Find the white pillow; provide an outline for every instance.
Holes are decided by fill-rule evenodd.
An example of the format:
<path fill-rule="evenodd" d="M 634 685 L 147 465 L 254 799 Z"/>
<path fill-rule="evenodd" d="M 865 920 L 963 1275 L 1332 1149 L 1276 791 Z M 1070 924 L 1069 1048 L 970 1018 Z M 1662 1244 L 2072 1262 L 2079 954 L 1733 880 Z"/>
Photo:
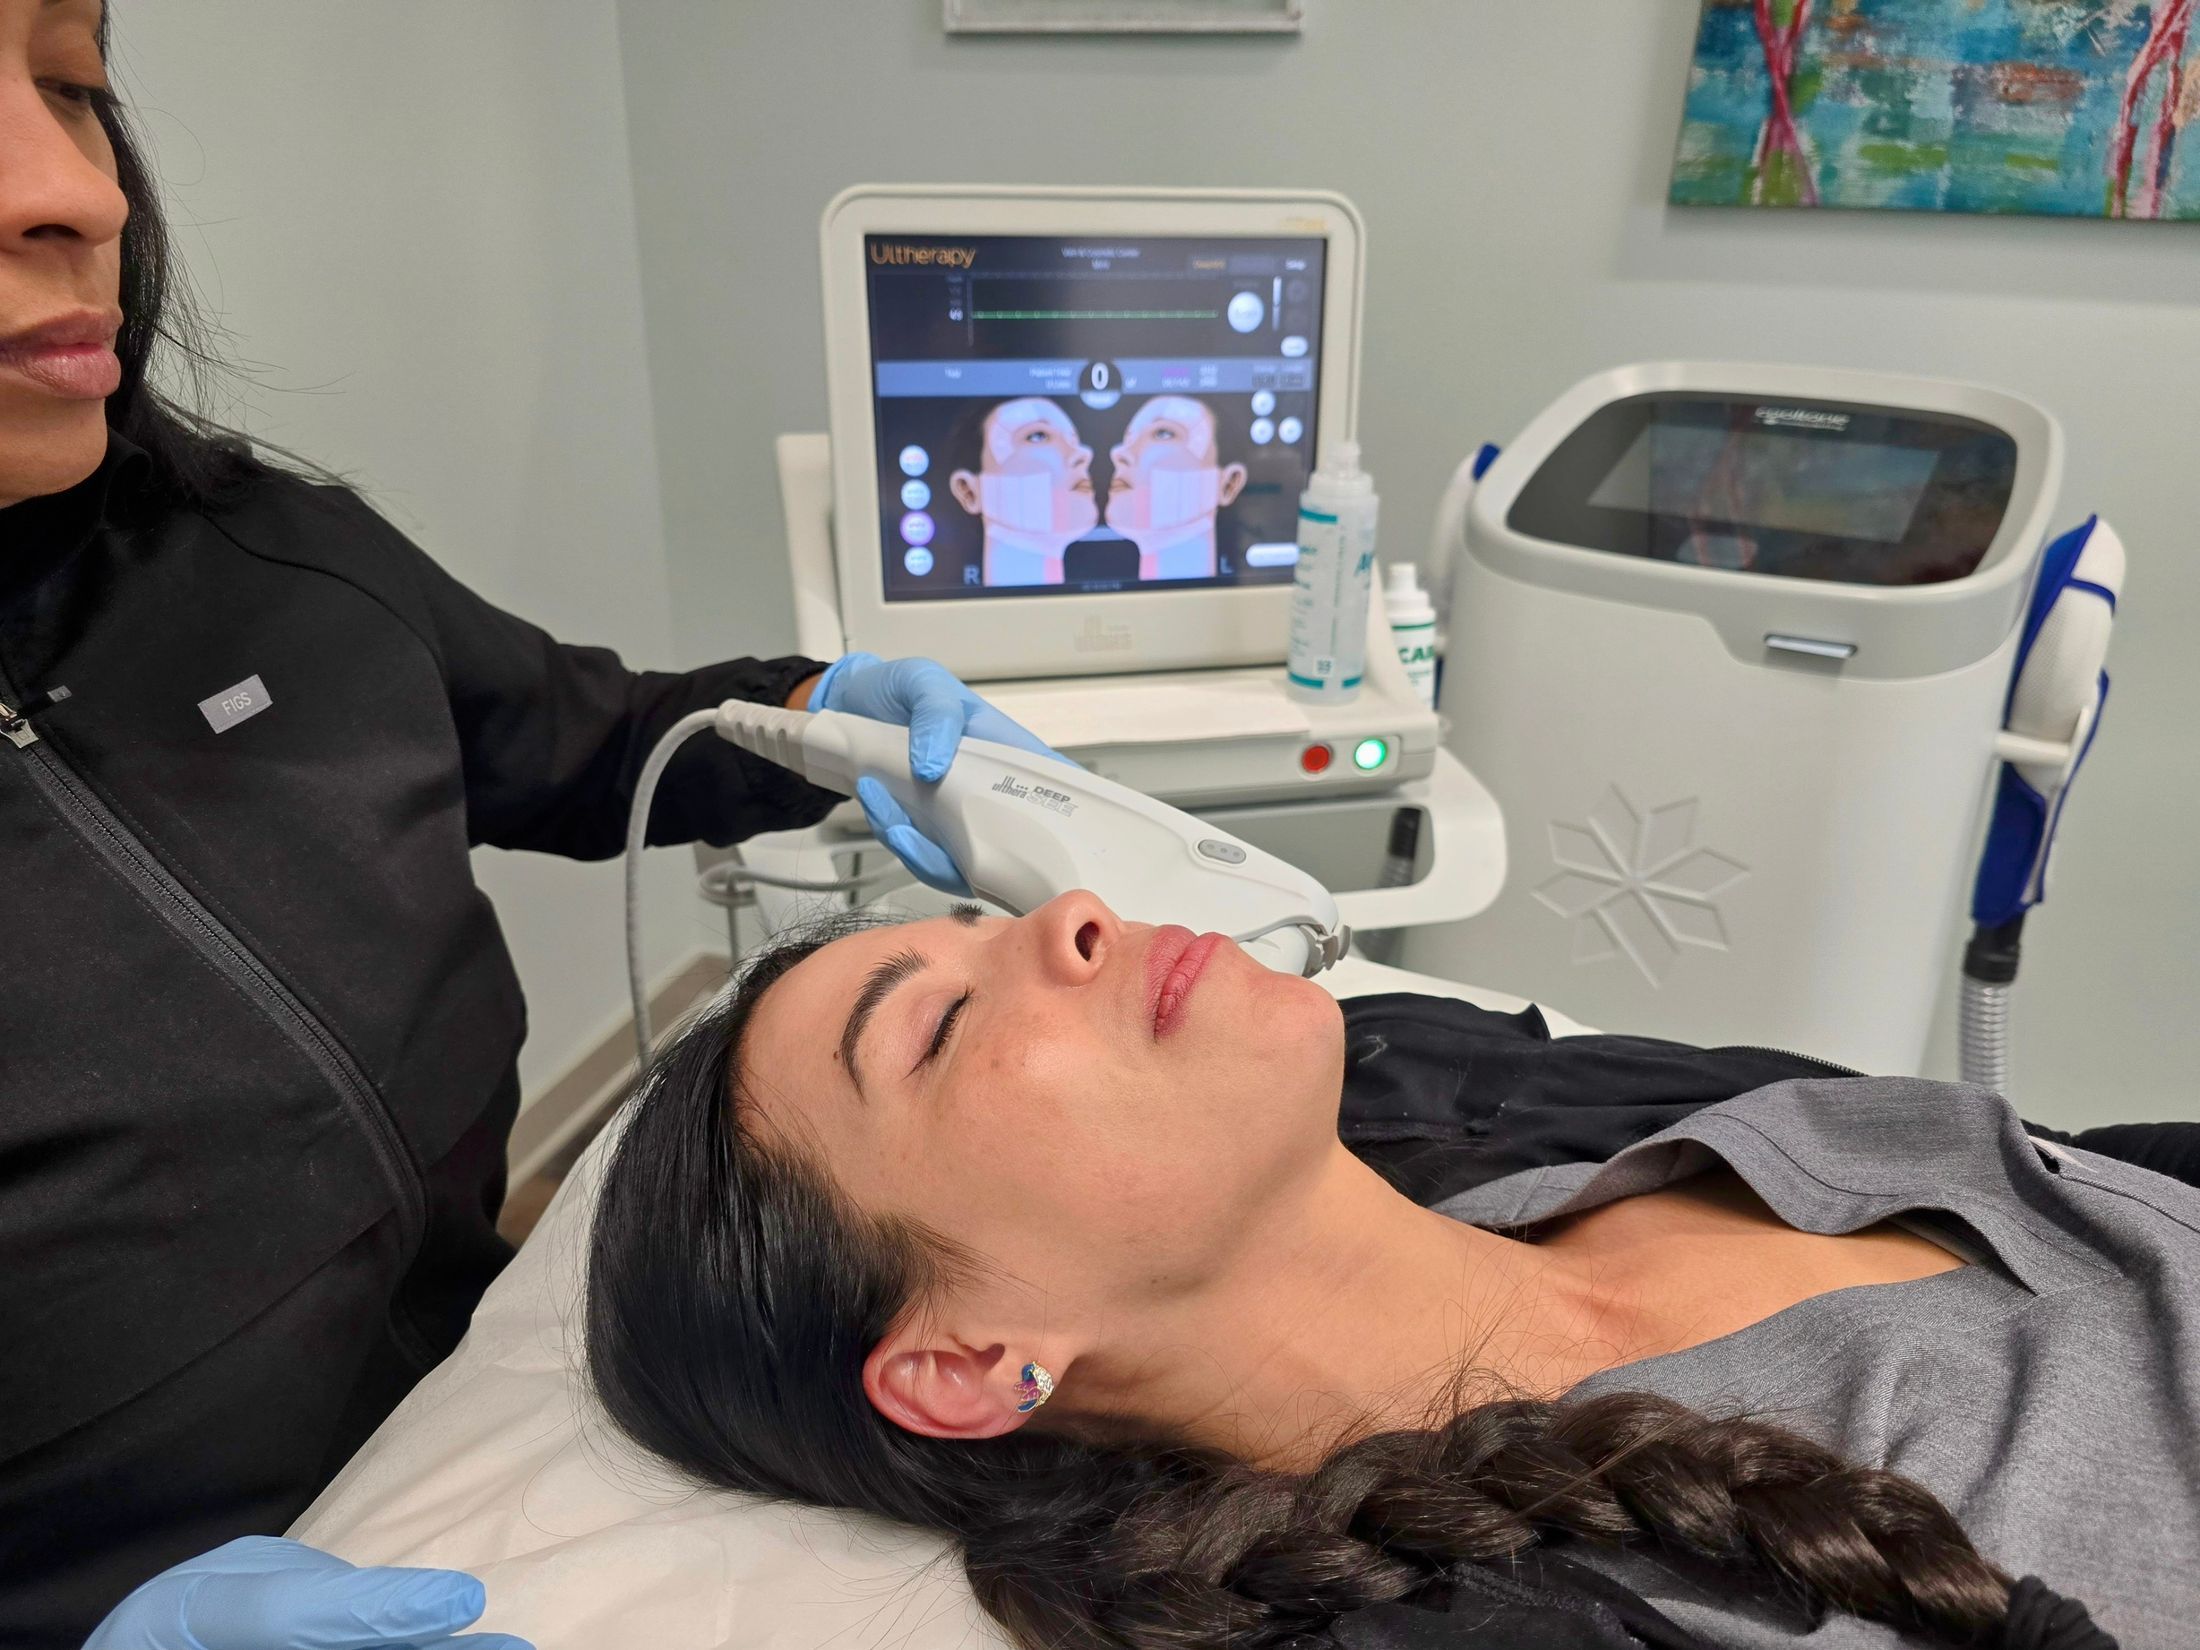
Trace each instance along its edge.
<path fill-rule="evenodd" d="M 626 1443 L 592 1404 L 581 1371 L 580 1303 L 590 1212 L 612 1130 L 577 1164 L 520 1254 L 486 1295 L 461 1346 L 403 1402 L 288 1533 L 357 1563 L 450 1566 L 478 1575 L 489 1593 L 483 1628 L 519 1634 L 543 1650 L 600 1650 L 609 1645 L 647 1645 L 652 1650 L 862 1650 L 980 1650 L 1006 1642 L 970 1595 L 957 1558 L 941 1540 L 896 1525 L 690 1488 Z M 1523 1001 L 1349 958 L 1321 979 L 1338 996 L 1410 989 L 1516 1011 Z M 1554 1033 L 1581 1029 L 1547 1010 Z"/>

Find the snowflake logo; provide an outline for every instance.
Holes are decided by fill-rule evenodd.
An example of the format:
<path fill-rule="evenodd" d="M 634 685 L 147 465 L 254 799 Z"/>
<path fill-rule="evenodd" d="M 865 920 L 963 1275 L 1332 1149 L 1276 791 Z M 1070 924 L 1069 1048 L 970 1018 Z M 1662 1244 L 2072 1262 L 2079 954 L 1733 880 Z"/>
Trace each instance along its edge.
<path fill-rule="evenodd" d="M 1575 925 L 1572 961 L 1586 966 L 1624 954 L 1651 985 L 1658 986 L 1684 945 L 1724 951 L 1729 941 L 1715 898 L 1749 874 L 1747 866 L 1712 849 L 1694 846 L 1698 800 L 1688 798 L 1642 813 L 1614 785 L 1582 824 L 1554 822 L 1549 827 L 1552 857 L 1561 871 L 1534 891 L 1536 899 Z"/>

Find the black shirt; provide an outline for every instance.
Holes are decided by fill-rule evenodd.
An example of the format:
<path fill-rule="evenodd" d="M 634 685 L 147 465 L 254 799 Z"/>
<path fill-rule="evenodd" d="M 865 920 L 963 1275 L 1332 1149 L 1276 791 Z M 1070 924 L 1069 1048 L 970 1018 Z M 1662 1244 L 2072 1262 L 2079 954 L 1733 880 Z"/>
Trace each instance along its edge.
<path fill-rule="evenodd" d="M 567 646 L 469 593 L 350 492 L 274 475 L 220 510 L 149 507 L 144 456 L 117 440 L 98 474 L 71 492 L 0 511 L 0 705 L 0 761 L 0 1646 L 72 1649 L 136 1582 L 237 1534 L 281 1531 L 427 1368 L 449 1351 L 508 1252 L 495 1233 L 525 1010 L 494 910 L 472 880 L 468 849 L 482 843 L 593 859 L 619 851 L 634 779 L 658 735 L 685 712 L 731 697 L 777 702 L 820 665 L 802 658 L 738 661 L 682 675 L 631 672 L 608 650 Z M 651 841 L 731 840 L 819 819 L 834 798 L 720 741 L 698 738 L 674 761 L 652 810 Z M 220 729 L 200 705 L 256 677 L 266 705 Z"/>

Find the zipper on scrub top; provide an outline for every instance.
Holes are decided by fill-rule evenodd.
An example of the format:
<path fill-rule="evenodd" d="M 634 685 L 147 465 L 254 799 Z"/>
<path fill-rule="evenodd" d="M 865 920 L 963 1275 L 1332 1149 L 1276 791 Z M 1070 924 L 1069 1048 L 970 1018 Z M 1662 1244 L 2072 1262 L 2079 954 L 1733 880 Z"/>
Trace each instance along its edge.
<path fill-rule="evenodd" d="M 426 1229 L 426 1199 L 420 1171 L 375 1088 L 343 1044 L 243 942 L 188 891 L 31 727 L 27 714 L 69 697 L 59 688 L 19 710 L 0 700 L 0 734 L 24 752 L 30 778 L 49 804 L 151 909 L 212 965 L 302 1053 L 336 1093 L 366 1135 L 398 1205 L 401 1251 L 409 1263 Z"/>
<path fill-rule="evenodd" d="M 20 709 L 12 708 L 4 702 L 0 702 L 0 735 L 18 748 L 24 748 L 37 743 L 39 736 L 28 720 L 34 715 L 71 697 L 70 690 L 64 686 L 55 688 L 25 702 Z"/>

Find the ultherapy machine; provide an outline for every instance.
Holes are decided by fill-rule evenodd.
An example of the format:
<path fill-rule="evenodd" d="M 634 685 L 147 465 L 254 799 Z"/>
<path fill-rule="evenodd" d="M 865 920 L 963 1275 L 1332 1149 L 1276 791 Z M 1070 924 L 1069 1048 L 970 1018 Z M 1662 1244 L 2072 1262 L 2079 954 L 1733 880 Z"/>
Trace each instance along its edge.
<path fill-rule="evenodd" d="M 1309 705 L 1288 694 L 1283 667 L 1301 491 L 1330 446 L 1355 434 L 1365 230 L 1341 197 L 1269 191 L 1058 190 L 857 187 L 830 203 L 821 226 L 830 436 L 783 435 L 777 448 L 800 647 L 816 658 L 854 650 L 935 657 L 1087 770 L 1216 821 L 1320 877 L 1360 932 L 1471 915 L 1491 898 L 1504 872 L 1503 832 L 1487 794 L 1439 745 L 1439 722 L 1405 677 L 1379 603 L 1370 603 L 1365 685 L 1348 705 Z M 744 844 L 745 865 L 785 880 L 814 880 L 849 863 L 830 829 Z M 1391 828 L 1401 807 L 1424 823 L 1401 865 Z M 791 914 L 799 903 L 764 885 L 767 918 Z"/>
<path fill-rule="evenodd" d="M 861 189 L 832 202 L 822 223 L 832 502 L 830 533 L 796 537 L 793 567 L 801 642 L 819 658 L 847 649 L 937 657 L 1051 742 L 1110 777 L 1174 802 L 1228 803 L 1286 795 L 1380 790 L 1432 772 L 1438 728 L 1395 669 L 1378 670 L 1353 704 L 1315 708 L 1287 699 L 1281 674 L 1301 491 L 1328 445 L 1355 435 L 1364 232 L 1350 203 L 1324 195 Z"/>

